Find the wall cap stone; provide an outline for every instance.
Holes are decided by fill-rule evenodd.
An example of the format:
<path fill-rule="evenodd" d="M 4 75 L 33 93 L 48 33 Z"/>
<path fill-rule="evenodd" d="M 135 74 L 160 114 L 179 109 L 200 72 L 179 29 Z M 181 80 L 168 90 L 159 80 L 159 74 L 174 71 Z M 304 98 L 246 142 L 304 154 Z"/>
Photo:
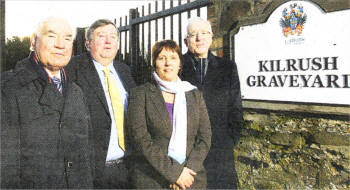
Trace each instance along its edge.
<path fill-rule="evenodd" d="M 264 112 L 270 110 L 268 111 L 285 112 L 291 112 L 295 113 L 304 114 L 306 113 L 326 116 L 328 115 L 332 115 L 336 117 L 338 119 L 350 121 L 350 105 L 333 105 L 313 104 L 309 103 L 279 102 L 275 101 L 249 100 L 244 100 L 242 101 L 243 107 L 244 109 L 249 110 L 254 109 L 256 112 L 256 110 Z"/>

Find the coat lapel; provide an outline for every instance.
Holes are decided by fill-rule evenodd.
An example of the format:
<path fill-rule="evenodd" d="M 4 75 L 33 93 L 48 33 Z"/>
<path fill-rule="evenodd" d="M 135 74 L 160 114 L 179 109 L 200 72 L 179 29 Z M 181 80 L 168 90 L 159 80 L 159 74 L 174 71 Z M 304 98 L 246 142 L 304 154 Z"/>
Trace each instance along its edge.
<path fill-rule="evenodd" d="M 184 65 L 182 77 L 182 80 L 185 80 L 198 87 L 199 87 L 200 84 L 198 79 L 196 77 L 194 67 L 194 61 L 191 56 L 190 52 L 187 52 L 184 56 Z"/>
<path fill-rule="evenodd" d="M 208 84 L 215 80 L 216 77 L 220 77 L 221 75 L 220 76 L 221 69 L 219 69 L 220 65 L 217 62 L 214 55 L 210 52 L 208 54 L 208 67 L 206 75 L 205 74 L 204 86 L 208 86 Z"/>
<path fill-rule="evenodd" d="M 162 125 L 166 127 L 168 129 L 169 138 L 171 137 L 172 129 L 172 124 L 169 117 L 169 112 L 167 111 L 164 99 L 161 93 L 161 91 L 156 85 L 152 84 L 149 90 L 150 90 L 150 98 L 152 102 L 158 113 L 160 120 L 161 118 Z"/>
<path fill-rule="evenodd" d="M 64 101 L 64 97 L 63 96 L 53 85 L 46 81 L 48 80 L 42 76 L 38 70 L 38 69 L 34 63 L 32 63 L 29 59 L 24 62 L 23 62 L 16 66 L 16 70 L 21 70 L 19 75 L 19 79 L 21 83 L 21 85 L 25 85 L 28 83 L 33 82 L 36 87 L 36 89 L 41 89 L 39 90 L 35 90 L 38 95 L 39 97 L 40 95 L 39 102 L 40 104 L 48 106 L 49 109 L 44 112 L 49 112 L 51 108 L 51 110 L 55 110 L 61 112 Z"/>
<path fill-rule="evenodd" d="M 132 82 L 128 80 L 127 73 L 124 69 L 119 62 L 115 61 L 113 61 L 113 65 L 116 70 L 116 72 L 117 72 L 120 79 L 126 91 L 128 92 L 130 91 L 130 87 L 133 85 L 129 83 Z"/>
<path fill-rule="evenodd" d="M 43 92 L 39 100 L 39 103 L 45 105 L 49 106 L 51 109 L 62 112 L 62 107 L 64 102 L 64 98 L 62 94 L 52 85 L 48 83 L 43 88 Z"/>
<path fill-rule="evenodd" d="M 194 137 L 192 136 L 196 134 L 196 132 L 194 128 L 194 117 L 196 114 L 195 112 L 196 110 L 194 106 L 196 105 L 195 99 L 191 96 L 189 92 L 186 92 L 185 95 L 186 95 L 187 113 L 187 142 L 188 142 L 190 141 L 189 139 Z M 187 151 L 193 149 L 189 143 L 187 143 L 186 152 L 187 155 L 191 152 Z"/>
<path fill-rule="evenodd" d="M 103 105 L 104 108 L 107 113 L 109 113 L 109 111 L 106 98 L 104 92 L 100 79 L 92 61 L 90 57 L 88 58 L 89 62 L 85 64 L 81 67 L 81 71 L 78 72 L 82 72 L 91 89 L 93 89 L 93 92 L 96 93 L 97 96 Z"/>
<path fill-rule="evenodd" d="M 210 84 L 216 77 L 220 77 L 220 73 L 223 71 L 220 68 L 220 63 L 219 65 L 214 55 L 209 51 L 208 56 L 208 65 L 207 72 L 204 78 L 204 84 L 200 84 L 200 82 L 196 77 L 195 70 L 194 68 L 195 62 L 193 59 L 192 54 L 188 51 L 184 56 L 184 63 L 185 63 L 184 67 L 183 80 L 185 80 L 196 86 L 201 90 L 206 87 L 210 85 Z"/>

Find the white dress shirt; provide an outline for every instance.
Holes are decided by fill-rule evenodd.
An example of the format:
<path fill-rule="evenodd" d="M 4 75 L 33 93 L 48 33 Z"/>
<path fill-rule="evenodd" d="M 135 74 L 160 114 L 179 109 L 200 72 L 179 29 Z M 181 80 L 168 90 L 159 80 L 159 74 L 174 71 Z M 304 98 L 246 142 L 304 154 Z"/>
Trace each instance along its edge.
<path fill-rule="evenodd" d="M 112 105 L 105 76 L 104 71 L 103 71 L 106 67 L 94 60 L 93 61 L 93 62 L 99 76 L 103 88 L 110 114 L 111 120 L 111 132 L 108 150 L 106 160 L 107 161 L 115 160 L 123 157 L 124 156 L 124 152 L 119 145 L 118 140 L 118 132 L 115 119 Z M 127 113 L 128 101 L 127 103 L 128 94 L 123 85 L 114 67 L 113 62 L 108 65 L 108 66 L 111 72 L 111 76 L 115 81 L 118 89 L 120 93 L 122 99 L 124 103 L 124 112 Z"/>

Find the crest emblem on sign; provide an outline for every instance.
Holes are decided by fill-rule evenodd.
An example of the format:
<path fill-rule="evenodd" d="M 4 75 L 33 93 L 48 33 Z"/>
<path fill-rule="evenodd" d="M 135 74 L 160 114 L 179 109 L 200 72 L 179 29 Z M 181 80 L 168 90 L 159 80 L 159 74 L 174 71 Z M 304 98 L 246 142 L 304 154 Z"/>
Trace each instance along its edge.
<path fill-rule="evenodd" d="M 304 14 L 303 6 L 300 4 L 294 3 L 289 6 L 289 10 L 288 8 L 284 8 L 284 10 L 282 12 L 282 17 L 280 20 L 280 24 L 283 30 L 283 34 L 287 37 L 290 35 L 296 35 L 294 34 L 301 35 L 304 28 L 304 25 L 307 19 L 307 16 L 305 12 Z"/>

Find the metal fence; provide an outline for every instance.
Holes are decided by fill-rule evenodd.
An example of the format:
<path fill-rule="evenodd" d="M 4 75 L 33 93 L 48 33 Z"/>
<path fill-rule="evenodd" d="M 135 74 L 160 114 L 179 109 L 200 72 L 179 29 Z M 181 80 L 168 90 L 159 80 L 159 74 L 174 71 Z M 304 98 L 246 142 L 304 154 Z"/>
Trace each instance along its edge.
<path fill-rule="evenodd" d="M 174 6 L 174 1 L 170 0 L 170 7 L 165 10 L 166 0 L 161 0 L 161 11 L 158 11 L 158 1 L 156 0 L 153 9 L 155 13 L 151 13 L 152 8 L 150 2 L 148 5 L 148 14 L 146 15 L 144 6 L 143 5 L 140 11 L 138 8 L 129 10 L 129 16 L 125 16 L 124 25 L 122 16 L 119 20 L 120 42 L 119 43 L 120 50 L 118 54 L 117 59 L 130 65 L 133 71 L 135 81 L 139 84 L 146 82 L 150 79 L 151 73 L 151 48 L 155 41 L 166 39 L 171 39 L 177 42 L 182 49 L 183 33 L 183 16 L 190 18 L 194 11 L 196 16 L 201 16 L 201 8 L 205 8 L 210 4 L 210 0 L 198 0 L 192 1 L 188 0 L 183 2 L 180 0 L 177 1 L 177 6 Z M 173 22 L 176 18 L 177 23 Z"/>
<path fill-rule="evenodd" d="M 139 8 L 129 10 L 129 15 L 121 18 L 119 20 L 115 19 L 114 22 L 118 27 L 120 34 L 119 39 L 119 51 L 116 59 L 125 63 L 132 67 L 133 76 L 137 84 L 141 84 L 149 81 L 151 74 L 151 46 L 157 41 L 164 39 L 171 39 L 177 42 L 182 50 L 183 46 L 183 38 L 188 18 L 195 16 L 207 17 L 207 6 L 211 4 L 210 0 L 155 0 L 153 6 L 149 2 L 148 4 L 147 14 L 143 5 L 139 11 Z M 77 55 L 86 51 L 85 44 L 85 28 L 78 28 L 77 35 L 74 45 L 74 54 Z M 158 10 L 159 8 L 158 2 L 160 2 L 161 10 Z M 167 3 L 168 8 L 165 7 Z"/>

